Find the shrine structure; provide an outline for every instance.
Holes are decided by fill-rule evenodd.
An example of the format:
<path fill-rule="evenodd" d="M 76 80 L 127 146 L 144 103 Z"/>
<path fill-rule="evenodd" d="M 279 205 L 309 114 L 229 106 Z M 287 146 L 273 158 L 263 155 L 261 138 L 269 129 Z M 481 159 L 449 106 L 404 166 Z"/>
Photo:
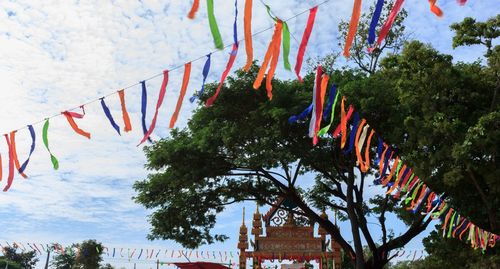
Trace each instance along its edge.
<path fill-rule="evenodd" d="M 273 261 L 291 260 L 296 262 L 317 261 L 321 269 L 341 269 L 341 251 L 340 245 L 333 240 L 326 241 L 327 232 L 319 226 L 318 231 L 319 238 L 314 235 L 314 223 L 307 218 L 295 213 L 300 211 L 298 208 L 284 198 L 280 198 L 270 209 L 266 214 L 260 214 L 258 207 L 253 215 L 251 234 L 253 235 L 253 240 L 249 240 L 253 250 L 249 250 L 248 231 L 244 221 L 244 209 L 243 212 L 243 222 L 240 228 L 238 247 L 239 251 L 239 269 L 246 269 L 246 265 L 247 259 L 252 259 L 253 265 L 253 269 L 261 269 L 262 262 L 266 260 Z M 322 218 L 329 219 L 324 211 L 321 216 Z"/>

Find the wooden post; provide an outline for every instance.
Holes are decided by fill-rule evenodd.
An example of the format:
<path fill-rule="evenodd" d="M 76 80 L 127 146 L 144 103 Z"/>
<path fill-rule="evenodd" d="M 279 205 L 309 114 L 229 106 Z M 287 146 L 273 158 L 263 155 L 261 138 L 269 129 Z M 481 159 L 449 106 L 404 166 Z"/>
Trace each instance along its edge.
<path fill-rule="evenodd" d="M 160 262 L 158 258 L 157 260 L 157 269 L 161 268 L 160 267 Z"/>

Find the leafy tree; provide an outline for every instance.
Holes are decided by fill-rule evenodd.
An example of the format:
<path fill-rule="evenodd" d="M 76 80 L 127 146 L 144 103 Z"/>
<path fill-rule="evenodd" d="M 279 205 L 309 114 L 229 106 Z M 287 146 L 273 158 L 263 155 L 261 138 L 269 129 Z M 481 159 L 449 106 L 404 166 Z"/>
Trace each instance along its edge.
<path fill-rule="evenodd" d="M 74 244 L 66 248 L 66 251 L 63 252 L 56 255 L 51 262 L 51 266 L 56 269 L 73 269 L 76 263 L 76 253 L 72 250 L 78 246 Z"/>
<path fill-rule="evenodd" d="M 30 269 L 34 268 L 39 259 L 35 256 L 37 256 L 35 251 L 20 251 L 19 247 L 16 245 L 12 246 L 14 247 L 7 246 L 9 247 L 4 247 L 3 251 L 4 255 L 4 259 L 13 262 L 26 269 Z"/>
<path fill-rule="evenodd" d="M 353 260 L 355 268 L 382 268 L 391 260 L 391 251 L 402 247 L 429 225 L 430 219 L 422 215 L 408 213 L 399 201 L 389 196 L 378 196 L 368 200 L 365 194 L 367 181 L 379 176 L 373 166 L 367 174 L 359 173 L 353 154 L 342 154 L 338 141 L 329 136 L 322 138 L 314 148 L 307 136 L 308 122 L 287 123 L 288 116 L 301 112 L 310 103 L 313 74 L 306 76 L 304 82 L 273 80 L 273 99 L 269 101 L 263 88 L 258 91 L 251 90 L 258 68 L 254 65 L 249 73 L 237 71 L 236 76 L 229 79 L 215 105 L 211 107 L 200 106 L 193 115 L 185 129 L 173 129 L 170 137 L 156 142 L 144 150 L 148 159 L 147 168 L 151 170 L 148 178 L 133 185 L 138 193 L 134 200 L 152 210 L 150 239 L 173 239 L 189 248 L 227 239 L 226 235 L 210 233 L 216 222 L 216 215 L 224 210 L 226 205 L 253 199 L 263 204 L 271 204 L 279 197 L 284 197 L 295 204 L 302 214 L 322 226 Z M 371 73 L 354 69 L 345 69 L 332 72 L 332 77 L 341 91 L 375 130 L 436 193 L 446 192 L 451 205 L 481 227 L 488 223 L 483 210 L 478 210 L 477 190 L 479 189 L 491 198 L 492 209 L 498 209 L 500 187 L 498 181 L 497 156 L 499 141 L 499 108 L 489 106 L 494 90 L 495 78 L 489 67 L 476 63 L 453 63 L 452 56 L 439 53 L 428 45 L 415 41 L 406 44 L 400 54 L 390 54 L 380 61 L 380 68 Z M 340 231 L 331 221 L 321 218 L 318 212 L 325 208 L 339 211 L 351 227 L 351 231 Z M 386 222 L 387 214 L 396 214 L 408 228 L 401 234 L 391 234 Z M 373 238 L 373 226 L 367 227 L 367 217 L 375 218 L 379 221 L 382 238 Z M 214 92 L 216 85 L 210 84 L 201 104 Z M 353 239 L 351 244 L 342 236 L 349 232 Z M 312 187 L 308 178 L 311 174 L 315 178 Z M 470 170 L 480 186 L 475 186 Z M 486 255 L 495 255 L 496 250 L 490 250 Z M 371 153 L 371 164 L 376 156 Z"/>
<path fill-rule="evenodd" d="M 103 249 L 103 245 L 95 240 L 86 240 L 81 243 L 76 245 L 79 250 L 78 254 L 76 256 L 75 264 L 78 268 L 89 269 L 96 269 L 100 268 L 100 263 L 103 259 L 102 260 L 101 254 Z"/>
<path fill-rule="evenodd" d="M 22 267 L 18 264 L 12 261 L 5 259 L 5 257 L 0 257 L 0 268 L 18 269 L 22 269 Z"/>
<path fill-rule="evenodd" d="M 499 16 L 484 22 L 476 22 L 471 18 L 467 18 L 463 21 L 450 26 L 456 32 L 453 41 L 454 47 L 475 44 L 483 44 L 486 50 L 487 66 L 482 66 L 478 63 L 468 64 L 458 64 L 457 67 L 480 84 L 484 83 L 485 92 L 475 91 L 460 98 L 472 99 L 478 97 L 482 99 L 477 105 L 462 104 L 463 108 L 445 113 L 450 114 L 462 111 L 463 115 L 470 113 L 475 114 L 470 117 L 461 116 L 459 121 L 455 118 L 451 122 L 460 129 L 454 129 L 458 136 L 449 141 L 457 141 L 450 145 L 444 154 L 449 154 L 450 166 L 445 169 L 449 171 L 443 174 L 442 180 L 438 182 L 451 196 L 454 205 L 459 208 L 461 212 L 471 217 L 476 224 L 491 231 L 498 233 L 500 221 L 498 214 L 500 187 L 498 181 L 499 171 L 497 165 L 499 136 L 499 107 L 497 101 L 497 93 L 499 89 L 500 46 L 491 47 L 492 41 L 498 37 L 498 30 Z M 441 268 L 445 266 L 460 268 L 499 268 L 500 261 L 498 255 L 499 247 L 489 250 L 484 254 L 479 251 L 472 251 L 464 246 L 462 242 L 455 240 L 443 239 L 438 232 L 434 232 L 424 240 L 424 245 L 429 255 L 423 263 L 423 268 Z M 471 89 L 469 85 L 463 84 L 464 89 Z"/>
<path fill-rule="evenodd" d="M 495 17 L 491 18 L 485 22 L 476 22 L 476 20 L 470 17 L 465 18 L 462 22 L 452 24 L 451 29 L 455 31 L 455 35 L 453 38 L 453 47 L 455 48 L 461 46 L 478 45 L 482 45 L 486 46 L 487 50 L 485 56 L 488 57 L 493 53 L 493 41 L 500 36 L 500 14 Z"/>

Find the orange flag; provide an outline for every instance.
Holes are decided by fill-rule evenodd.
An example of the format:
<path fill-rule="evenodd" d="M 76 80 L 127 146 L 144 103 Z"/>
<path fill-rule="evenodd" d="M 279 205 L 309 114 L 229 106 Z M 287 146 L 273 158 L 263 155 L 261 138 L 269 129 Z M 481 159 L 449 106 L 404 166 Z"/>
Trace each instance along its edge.
<path fill-rule="evenodd" d="M 122 116 L 124 121 L 124 131 L 127 132 L 131 131 L 132 129 L 130 120 L 126 107 L 124 92 L 124 89 L 123 89 L 119 91 L 118 92 L 119 96 L 121 105 L 122 112 Z"/>
<path fill-rule="evenodd" d="M 269 45 L 262 64 L 257 76 L 254 82 L 253 87 L 255 89 L 259 89 L 261 85 L 263 78 L 269 62 L 271 62 L 266 83 L 266 88 L 268 95 L 269 99 L 272 99 L 272 88 L 271 81 L 275 71 L 279 55 L 280 46 L 281 42 L 282 24 L 282 20 L 277 20 L 275 25 L 275 29 L 271 41 Z"/>
<path fill-rule="evenodd" d="M 170 121 L 169 128 L 173 128 L 177 120 L 179 112 L 181 108 L 184 97 L 185 96 L 190 77 L 191 67 L 191 62 L 185 64 L 184 69 L 184 73 L 183 80 L 179 97 L 176 106 L 174 113 Z"/>
<path fill-rule="evenodd" d="M 191 8 L 191 9 L 188 14 L 188 18 L 193 19 L 195 18 L 195 15 L 198 10 L 199 6 L 199 0 L 194 0 L 193 4 Z"/>
<path fill-rule="evenodd" d="M 253 54 L 252 37 L 251 30 L 252 8 L 252 0 L 246 0 L 245 2 L 244 15 L 244 32 L 245 46 L 247 58 L 246 64 L 244 68 L 245 71 L 248 72 L 253 61 Z"/>
<path fill-rule="evenodd" d="M 349 26 L 348 35 L 347 33 L 346 41 L 343 54 L 345 57 L 349 57 L 350 53 L 350 49 L 353 41 L 356 34 L 357 28 L 359 21 L 361 8 L 362 0 L 355 0 L 354 3 L 352 14 Z"/>
<path fill-rule="evenodd" d="M 90 133 L 83 130 L 79 128 L 75 121 L 73 117 L 81 118 L 84 116 L 81 114 L 75 113 L 73 112 L 65 111 L 61 113 L 66 117 L 66 118 L 68 122 L 72 128 L 76 133 L 86 137 L 89 139 L 90 139 L 91 135 Z"/>
<path fill-rule="evenodd" d="M 20 169 L 21 167 L 18 158 L 16 149 L 15 136 L 16 131 L 12 131 L 10 134 L 10 142 L 12 151 L 12 155 L 15 166 L 18 171 L 23 178 L 27 178 L 27 177 Z"/>
<path fill-rule="evenodd" d="M 437 0 L 429 0 L 430 8 L 431 12 L 433 12 L 436 16 L 441 17 L 443 16 L 443 12 L 442 11 L 436 4 Z"/>

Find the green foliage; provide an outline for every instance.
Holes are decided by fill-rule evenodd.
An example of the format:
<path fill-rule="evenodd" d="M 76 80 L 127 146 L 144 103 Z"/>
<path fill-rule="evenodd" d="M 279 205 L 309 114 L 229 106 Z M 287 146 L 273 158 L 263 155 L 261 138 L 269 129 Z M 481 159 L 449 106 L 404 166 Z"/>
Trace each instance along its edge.
<path fill-rule="evenodd" d="M 0 257 L 0 268 L 17 269 L 22 269 L 22 268 L 19 264 L 9 260 L 4 257 Z"/>
<path fill-rule="evenodd" d="M 336 140 L 326 135 L 314 148 L 308 135 L 308 121 L 290 124 L 286 121 L 290 115 L 299 113 L 310 104 L 313 74 L 306 75 L 305 82 L 273 80 L 273 99 L 268 101 L 264 88 L 256 91 L 251 88 L 259 67 L 253 66 L 248 74 L 238 70 L 223 88 L 214 106 L 206 107 L 202 104 L 215 90 L 216 84 L 207 85 L 207 93 L 200 98 L 200 105 L 184 130 L 174 129 L 169 137 L 156 142 L 145 149 L 150 172 L 147 179 L 135 183 L 136 201 L 152 211 L 149 239 L 172 239 L 190 248 L 227 239 L 227 235 L 211 233 L 218 214 L 224 210 L 226 205 L 246 200 L 256 200 L 261 204 L 270 204 L 279 196 L 284 196 L 297 204 L 310 219 L 321 224 L 342 247 L 349 263 L 355 257 L 356 268 L 382 268 L 387 262 L 387 252 L 403 246 L 428 226 L 422 215 L 408 213 L 400 203 L 392 198 L 378 196 L 369 201 L 363 200 L 363 182 L 369 178 L 354 171 L 355 161 L 352 155 L 343 155 Z M 387 143 L 392 146 L 417 175 L 437 193 L 447 192 L 450 205 L 479 226 L 498 233 L 499 184 L 498 179 L 499 116 L 500 110 L 495 100 L 497 77 L 493 66 L 484 66 L 479 63 L 453 63 L 452 56 L 440 53 L 428 45 L 414 41 L 406 43 L 400 53 L 387 55 L 380 63 L 380 68 L 369 75 L 363 71 L 347 68 L 330 72 L 332 77 L 348 100 Z M 324 209 L 339 210 L 352 227 L 353 243 L 348 244 L 330 220 L 322 220 L 316 213 Z M 408 226 L 408 231 L 401 235 L 394 235 L 386 228 L 385 214 L 397 214 Z M 371 231 L 366 225 L 366 216 L 378 217 L 382 231 L 382 238 L 372 238 Z M 483 255 L 484 259 L 495 263 L 496 248 Z M 452 239 L 462 245 L 462 253 L 472 253 L 463 243 Z M 440 253 L 427 246 L 430 256 Z M 311 183 L 304 177 L 306 173 L 315 179 Z M 377 176 L 377 170 L 371 169 L 368 175 Z M 369 246 L 363 249 L 361 237 Z M 441 239 L 435 238 L 429 242 L 439 243 Z M 440 256 L 442 263 L 450 257 Z"/>
<path fill-rule="evenodd" d="M 36 256 L 36 252 L 34 251 L 20 251 L 16 244 L 12 247 L 5 247 L 3 248 L 4 260 L 7 261 L 17 264 L 23 268 L 27 269 L 31 269 L 34 268 L 39 259 Z"/>
<path fill-rule="evenodd" d="M 495 17 L 491 18 L 485 22 L 476 22 L 474 18 L 466 17 L 461 23 L 455 23 L 451 25 L 451 29 L 455 31 L 455 35 L 453 38 L 453 47 L 476 45 L 482 45 L 486 46 L 487 50 L 485 56 L 488 57 L 492 54 L 492 41 L 500 36 L 500 14 Z"/>
<path fill-rule="evenodd" d="M 81 243 L 76 245 L 79 250 L 79 252 L 76 257 L 75 264 L 77 268 L 88 269 L 96 269 L 100 268 L 100 263 L 102 260 L 101 254 L 102 256 L 103 245 L 95 240 L 86 240 Z"/>
<path fill-rule="evenodd" d="M 75 267 L 76 263 L 76 253 L 72 250 L 79 246 L 76 244 L 74 244 L 70 246 L 65 248 L 67 250 L 63 253 L 58 253 L 54 252 L 54 256 L 50 264 L 52 268 L 59 269 L 72 269 Z"/>

